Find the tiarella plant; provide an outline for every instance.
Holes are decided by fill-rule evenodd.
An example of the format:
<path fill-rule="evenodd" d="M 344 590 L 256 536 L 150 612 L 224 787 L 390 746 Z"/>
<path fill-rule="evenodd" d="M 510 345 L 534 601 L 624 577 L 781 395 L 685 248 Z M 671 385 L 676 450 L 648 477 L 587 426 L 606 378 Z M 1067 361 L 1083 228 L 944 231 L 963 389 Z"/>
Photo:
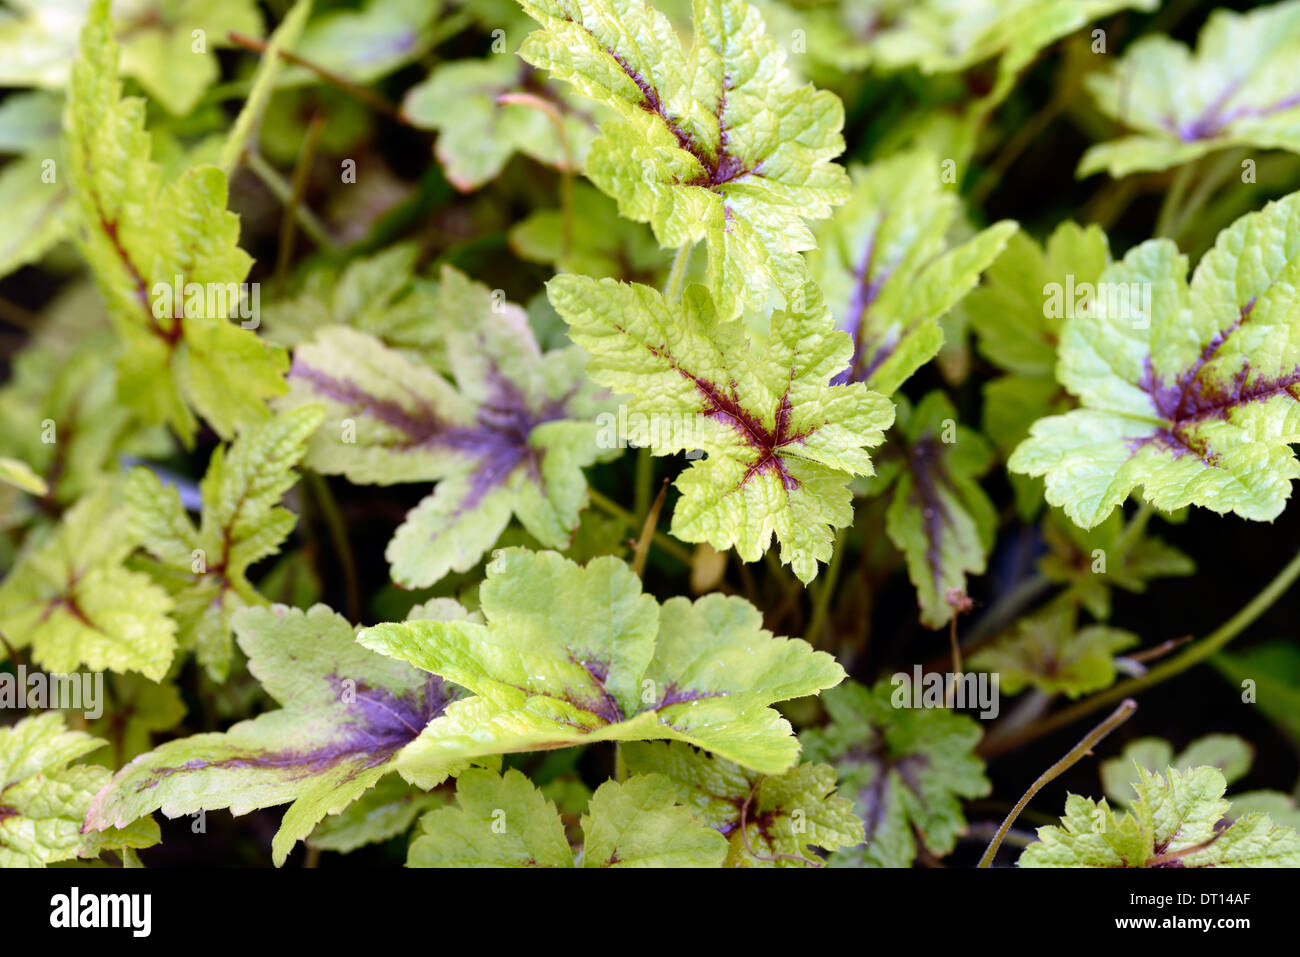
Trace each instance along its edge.
<path fill-rule="evenodd" d="M 194 820 L 177 853 L 192 862 L 318 861 L 322 853 L 414 867 L 889 867 L 1012 864 L 1029 867 L 1300 867 L 1294 763 L 1277 757 L 1300 740 L 1300 648 L 1286 635 L 1225 653 L 1300 577 L 1286 514 L 1300 436 L 1300 105 L 1300 0 L 1209 16 L 1194 54 L 1139 0 L 871 3 L 776 0 L 549 0 L 334 4 L 93 3 L 19 4 L 0 30 L 1 134 L 0 202 L 18 228 L 0 243 L 0 319 L 17 327 L 0 421 L 0 866 L 166 863 L 155 813 Z M 1139 695 L 1201 664 L 1196 704 Z M 1087 202 L 1046 175 L 1111 175 Z M 1016 825 L 1028 803 L 1042 822 L 1036 837 Z M 1065 757 L 1044 771 L 1042 738 Z M 1058 90 L 1031 115 L 1044 81 Z"/>

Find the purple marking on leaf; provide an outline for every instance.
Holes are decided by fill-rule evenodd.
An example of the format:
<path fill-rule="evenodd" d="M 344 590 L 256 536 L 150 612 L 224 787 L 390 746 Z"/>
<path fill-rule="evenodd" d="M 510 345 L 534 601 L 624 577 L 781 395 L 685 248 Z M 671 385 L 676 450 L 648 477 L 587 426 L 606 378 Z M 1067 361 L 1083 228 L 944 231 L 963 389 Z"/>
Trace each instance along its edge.
<path fill-rule="evenodd" d="M 1300 93 L 1291 94 L 1271 104 L 1259 107 L 1243 106 L 1225 112 L 1226 105 L 1239 90 L 1242 82 L 1238 80 L 1226 87 L 1198 117 L 1178 127 L 1170 120 L 1166 120 L 1166 126 L 1184 142 L 1193 142 L 1218 136 L 1232 123 L 1244 118 L 1264 118 L 1300 106 Z"/>
<path fill-rule="evenodd" d="M 912 500 L 921 511 L 926 544 L 925 559 L 932 572 L 936 591 L 942 587 L 942 538 L 945 526 L 953 525 L 953 517 L 940 493 L 944 487 L 951 487 L 946 467 L 944 445 L 932 435 L 926 435 L 913 444 L 907 454 L 909 469 L 913 479 Z"/>
<path fill-rule="evenodd" d="M 705 692 L 692 689 L 679 689 L 675 681 L 669 683 L 661 699 L 653 706 L 652 710 L 657 710 L 671 706 L 701 699 L 726 696 L 724 692 Z"/>
<path fill-rule="evenodd" d="M 349 766 L 348 780 L 365 770 L 385 763 L 399 750 L 419 735 L 426 725 L 444 711 L 450 699 L 446 685 L 438 676 L 428 674 L 423 688 L 399 697 L 386 689 L 357 682 L 354 688 L 344 684 L 346 678 L 333 674 L 326 677 L 341 703 L 336 740 L 312 749 L 254 752 L 213 760 L 194 758 L 176 767 L 155 767 L 151 776 L 136 786 L 137 791 L 149 790 L 174 773 L 213 769 L 271 770 L 291 772 L 286 776 L 289 781 L 304 780 L 341 766 Z M 344 700 L 344 691 L 350 692 L 351 700 Z"/>
<path fill-rule="evenodd" d="M 852 748 L 844 754 L 843 762 L 875 766 L 875 773 L 867 786 L 858 790 L 858 811 L 863 820 L 866 839 L 865 843 L 869 843 L 882 824 L 888 810 L 892 771 L 897 772 L 902 782 L 914 795 L 918 803 L 924 804 L 922 785 L 918 774 L 929 766 L 929 759 L 924 754 L 906 754 L 896 757 L 888 755 L 884 741 L 880 740 L 871 747 L 860 746 Z"/>
<path fill-rule="evenodd" d="M 476 507 L 488 493 L 501 484 L 522 464 L 527 467 L 532 478 L 540 483 L 542 450 L 533 447 L 528 440 L 534 427 L 566 416 L 566 402 L 558 399 L 535 411 L 515 386 L 494 372 L 491 377 L 492 395 L 478 408 L 473 426 L 452 425 L 444 421 L 426 400 L 415 396 L 419 412 L 413 413 L 395 401 L 372 395 L 354 383 L 312 367 L 296 356 L 289 376 L 308 382 L 317 393 L 335 402 L 352 407 L 359 414 L 368 415 L 404 433 L 407 439 L 399 449 L 446 449 L 474 459 L 476 464 L 468 493 L 457 509 L 459 513 Z"/>
<path fill-rule="evenodd" d="M 897 343 L 897 338 L 865 336 L 863 332 L 867 315 L 894 268 L 892 264 L 872 275 L 877 246 L 877 226 L 868 238 L 864 252 L 854 273 L 854 286 L 841 327 L 850 335 L 854 343 L 854 351 L 850 365 L 831 379 L 832 386 L 867 380 L 892 352 Z M 878 214 L 883 218 L 884 212 Z"/>
<path fill-rule="evenodd" d="M 598 697 L 594 702 L 588 703 L 571 702 L 584 710 L 596 715 L 609 723 L 615 723 L 625 720 L 624 712 L 618 702 L 608 691 L 605 686 L 608 675 L 609 663 L 589 654 L 577 657 L 570 653 L 570 660 L 581 667 L 596 681 Z"/>
<path fill-rule="evenodd" d="M 17 816 L 19 812 L 13 808 L 2 806 L 0 806 L 0 822 L 1 822 L 8 818 Z"/>
<path fill-rule="evenodd" d="M 693 383 L 705 401 L 701 414 L 731 427 L 755 453 L 755 457 L 736 487 L 741 489 L 756 475 L 770 471 L 776 473 L 787 491 L 798 489 L 802 484 L 787 469 L 779 450 L 793 444 L 804 442 L 813 431 L 793 432 L 791 428 L 791 406 L 788 391 L 781 397 L 774 412 L 775 427 L 769 430 L 759 418 L 743 406 L 735 396 L 736 383 L 732 381 L 726 394 L 717 384 L 689 372 L 674 359 L 666 346 L 657 347 L 647 344 L 646 349 L 654 356 L 668 363 L 673 370 Z M 616 330 L 626 335 L 627 330 L 615 323 Z"/>
<path fill-rule="evenodd" d="M 747 166 L 743 159 L 728 151 L 728 135 L 724 117 L 730 78 L 724 75 L 722 91 L 716 109 L 719 125 L 719 149 L 715 156 L 683 126 L 680 118 L 670 113 L 655 87 L 620 54 L 600 41 L 589 27 L 566 16 L 566 21 L 577 25 L 589 35 L 637 87 L 643 99 L 638 105 L 644 110 L 657 116 L 674 136 L 680 148 L 690 153 L 700 164 L 705 173 L 683 184 L 693 186 L 703 186 L 713 190 L 746 175 L 757 174 L 759 165 Z"/>
<path fill-rule="evenodd" d="M 1149 436 L 1132 441 L 1129 447 L 1134 451 L 1148 443 L 1156 443 L 1169 450 L 1177 457 L 1188 453 L 1195 454 L 1208 465 L 1215 466 L 1217 456 L 1202 442 L 1198 442 L 1188 435 L 1188 429 L 1203 421 L 1213 419 L 1228 421 L 1233 410 L 1252 402 L 1263 401 L 1284 393 L 1298 399 L 1294 390 L 1300 383 L 1300 367 L 1280 376 L 1259 378 L 1250 382 L 1251 366 L 1246 360 L 1228 381 L 1215 381 L 1202 374 L 1207 364 L 1213 360 L 1223 345 L 1252 315 L 1257 296 L 1241 307 L 1238 318 L 1229 326 L 1211 337 L 1191 366 L 1169 382 L 1155 375 L 1149 354 L 1145 359 L 1143 375 L 1138 385 L 1147 392 L 1157 413 L 1169 424 Z"/>

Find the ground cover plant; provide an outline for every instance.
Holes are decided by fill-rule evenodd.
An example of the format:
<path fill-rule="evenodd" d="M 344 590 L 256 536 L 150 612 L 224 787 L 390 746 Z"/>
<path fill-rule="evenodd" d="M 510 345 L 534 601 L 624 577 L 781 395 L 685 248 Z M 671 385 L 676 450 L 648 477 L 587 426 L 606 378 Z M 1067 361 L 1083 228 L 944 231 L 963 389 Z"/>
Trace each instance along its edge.
<path fill-rule="evenodd" d="M 56 866 L 1253 867 L 1300 867 L 1300 649 L 1295 630 L 1300 370 L 1300 0 L 1236 10 L 1144 0 L 482 0 L 10 2 L 0 9 L 0 308 L 6 377 L 0 395 L 0 866 Z"/>

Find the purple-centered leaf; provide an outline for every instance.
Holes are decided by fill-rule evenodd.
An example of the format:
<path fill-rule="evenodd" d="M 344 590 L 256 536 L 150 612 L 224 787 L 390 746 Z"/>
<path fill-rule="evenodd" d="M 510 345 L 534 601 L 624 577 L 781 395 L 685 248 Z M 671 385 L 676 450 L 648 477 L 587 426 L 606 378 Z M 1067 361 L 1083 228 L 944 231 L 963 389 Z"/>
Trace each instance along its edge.
<path fill-rule="evenodd" d="M 575 348 L 542 353 L 521 310 L 450 268 L 443 269 L 436 303 L 452 380 L 360 331 L 329 327 L 295 350 L 287 404 L 322 402 L 328 415 L 309 448 L 307 464 L 324 473 L 342 473 L 355 483 L 438 482 L 436 489 L 409 514 L 386 551 L 395 581 L 406 587 L 429 586 L 450 571 L 468 571 L 496 541 L 513 514 L 540 543 L 565 548 L 587 498 L 582 468 L 618 449 L 601 449 L 595 416 L 604 399 L 582 376 L 582 353 Z"/>
<path fill-rule="evenodd" d="M 340 811 L 394 767 L 396 755 L 444 710 L 456 693 L 438 677 L 362 648 L 354 639 L 353 626 L 321 604 L 305 612 L 280 606 L 246 609 L 234 616 L 238 642 L 249 658 L 249 669 L 282 708 L 236 724 L 224 733 L 201 734 L 170 742 L 130 762 L 98 793 L 85 819 L 87 831 L 119 826 L 160 808 L 168 817 L 225 807 L 240 815 L 256 808 L 292 802 L 272 846 L 276 864 L 282 863 L 295 841 L 306 836 L 323 816 Z"/>

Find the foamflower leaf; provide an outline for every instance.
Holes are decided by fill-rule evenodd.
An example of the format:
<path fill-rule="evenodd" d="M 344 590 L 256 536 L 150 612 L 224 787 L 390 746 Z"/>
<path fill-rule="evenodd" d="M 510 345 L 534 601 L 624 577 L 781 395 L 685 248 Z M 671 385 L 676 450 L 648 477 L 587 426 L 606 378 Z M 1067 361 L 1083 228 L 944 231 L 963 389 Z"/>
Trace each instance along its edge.
<path fill-rule="evenodd" d="M 999 674 L 1001 691 L 1011 696 L 1030 686 L 1050 694 L 1063 693 L 1072 698 L 1111 686 L 1116 677 L 1115 654 L 1137 645 L 1140 639 L 1132 633 L 1102 625 L 1076 628 L 1074 611 L 1068 603 L 1058 603 L 1039 615 L 1022 619 L 1015 634 L 1004 637 L 976 654 L 970 661 L 972 669 Z"/>
<path fill-rule="evenodd" d="M 395 581 L 406 587 L 423 587 L 437 582 L 450 571 L 463 572 L 473 567 L 496 542 L 514 514 L 536 540 L 549 547 L 566 548 L 588 496 L 582 468 L 620 451 L 600 446 L 596 415 L 607 399 L 581 377 L 582 352 L 574 347 L 542 353 L 520 308 L 500 301 L 492 291 L 447 266 L 441 274 L 436 301 L 452 383 L 441 372 L 391 349 L 369 334 L 332 326 L 296 349 L 290 376 L 292 392 L 280 405 L 325 404 L 327 419 L 310 444 L 307 465 L 325 474 L 342 474 L 355 483 L 374 484 L 438 481 L 436 489 L 410 512 L 386 550 Z"/>
<path fill-rule="evenodd" d="M 95 0 L 81 38 L 80 54 L 73 68 L 65 121 L 69 177 L 79 215 L 77 237 L 83 255 L 94 274 L 124 346 L 119 361 L 119 398 L 151 421 L 168 423 L 189 446 L 199 426 L 193 412 L 199 412 L 223 438 L 230 438 L 239 426 L 267 417 L 266 399 L 284 391 L 285 353 L 260 341 L 254 332 L 229 321 L 240 314 L 240 286 L 251 267 L 251 258 L 238 246 L 239 218 L 226 210 L 227 178 L 219 167 L 199 165 L 187 168 L 175 181 L 164 183 L 159 166 L 150 159 L 150 138 L 145 129 L 145 103 L 137 98 L 123 98 L 117 73 L 118 49 L 111 36 L 108 0 Z M 190 295 L 189 284 L 196 284 L 202 295 Z M 181 297 L 174 295 L 179 276 Z"/>
<path fill-rule="evenodd" d="M 983 763 L 973 752 L 981 734 L 974 720 L 942 708 L 906 708 L 893 704 L 899 686 L 883 680 L 871 689 L 851 681 L 822 697 L 832 722 L 824 728 L 805 731 L 801 737 L 808 759 L 835 765 L 843 791 L 852 795 L 857 814 L 865 821 L 865 844 L 832 854 L 832 864 L 884 867 L 908 867 L 918 854 L 918 840 L 936 857 L 950 853 L 965 825 L 960 799 L 986 796 L 992 787 L 983 772 Z"/>
<path fill-rule="evenodd" d="M 0 727 L 0 868 L 42 867 L 55 862 L 97 855 L 101 849 L 139 848 L 156 844 L 161 836 L 154 822 L 89 837 L 81 833 L 82 820 L 93 795 L 109 777 L 109 771 L 99 766 L 69 763 L 101 748 L 105 741 L 82 732 L 67 729 L 58 712 L 24 718 L 11 727 Z"/>
<path fill-rule="evenodd" d="M 1300 440 L 1300 321 L 1292 291 L 1300 278 L 1300 193 L 1240 218 L 1223 232 L 1199 264 L 1189 286 L 1186 281 L 1187 260 L 1168 239 L 1144 242 L 1101 274 L 1108 293 L 1063 325 L 1057 376 L 1083 407 L 1038 421 L 1007 463 L 1011 471 L 1046 477 L 1046 499 L 1085 529 L 1099 524 L 1138 487 L 1155 508 L 1170 511 L 1192 504 L 1264 522 L 1281 513 L 1300 466 L 1288 444 Z"/>
<path fill-rule="evenodd" d="M 847 335 L 833 328 L 817 287 L 810 283 L 801 290 L 796 311 L 773 313 L 767 341 L 757 345 L 741 323 L 722 323 L 706 288 L 690 285 L 680 303 L 669 303 L 651 287 L 565 275 L 547 284 L 551 303 L 570 325 L 572 338 L 592 355 L 587 370 L 594 380 L 616 391 L 636 396 L 627 409 L 648 419 L 651 452 L 661 455 L 701 448 L 707 454 L 676 479 L 682 495 L 672 517 L 671 533 L 687 542 L 706 542 L 720 551 L 734 547 L 744 561 L 757 561 L 775 535 L 781 546 L 781 557 L 805 583 L 816 575 L 818 562 L 830 560 L 834 529 L 852 522 L 849 476 L 873 474 L 868 449 L 879 444 L 893 419 L 893 404 L 861 383 L 830 385 L 831 380 L 848 365 L 852 347 Z"/>
<path fill-rule="evenodd" d="M 305 841 L 310 847 L 342 853 L 348 853 L 364 845 L 385 841 L 409 831 L 420 814 L 447 804 L 450 796 L 443 790 L 428 792 L 408 784 L 398 774 L 390 773 L 380 780 L 378 784 L 337 814 L 328 816 L 317 825 Z"/>
<path fill-rule="evenodd" d="M 819 862 L 815 849 L 830 851 L 862 843 L 863 825 L 849 800 L 835 795 L 835 769 L 826 765 L 800 764 L 777 776 L 760 775 L 679 742 L 639 742 L 626 745 L 622 751 L 629 771 L 639 774 L 663 774 L 674 783 L 680 801 L 691 808 L 697 819 L 720 832 L 727 840 L 726 867 L 798 867 Z"/>
<path fill-rule="evenodd" d="M 1076 403 L 1054 378 L 1061 328 L 1066 317 L 1087 304 L 1104 269 L 1112 262 L 1106 232 L 1094 225 L 1083 227 L 1067 220 L 1059 224 L 1041 245 L 1023 231 L 1011 236 L 1003 252 L 985 272 L 982 284 L 971 292 L 960 306 L 976 336 L 976 347 L 980 355 L 1007 374 L 987 382 L 984 387 L 983 431 L 1006 457 L 1026 438 L 1033 422 L 1050 414 L 1069 410 Z M 1043 505 L 1042 481 L 1014 473 L 1011 478 L 1019 514 L 1025 521 L 1035 517 Z"/>
<path fill-rule="evenodd" d="M 407 865 L 419 867 L 475 866 L 480 867 L 574 867 L 575 863 L 557 807 L 519 771 L 512 769 L 499 776 L 492 772 L 469 770 L 458 777 L 456 806 L 430 811 L 421 821 L 422 834 L 411 843 Z M 690 810 L 677 803 L 677 788 L 661 774 L 636 775 L 623 782 L 607 781 L 593 793 L 581 823 L 585 838 L 581 867 L 719 867 L 726 854 L 726 842 L 717 831 L 694 819 Z"/>
<path fill-rule="evenodd" d="M 82 664 L 92 669 L 133 670 L 157 681 L 166 674 L 176 649 L 175 624 L 169 617 L 173 604 L 167 593 L 142 573 L 127 569 L 123 563 L 136 545 L 118 486 L 112 483 L 78 501 L 44 540 L 32 539 L 0 588 L 0 629 L 17 649 L 30 644 L 35 660 L 50 672 L 73 672 Z"/>
<path fill-rule="evenodd" d="M 486 58 L 459 60 L 437 66 L 426 80 L 407 91 L 401 113 L 416 127 L 438 131 L 436 154 L 449 181 L 461 192 L 472 192 L 497 176 L 515 153 L 521 153 L 544 164 L 570 173 L 581 169 L 597 128 L 591 104 L 542 82 L 535 72 L 512 57 L 493 53 Z M 534 102 L 501 102 L 499 97 L 523 93 Z M 557 119 L 564 127 L 563 138 L 556 127 Z"/>
<path fill-rule="evenodd" d="M 230 45 L 226 34 L 232 31 L 260 37 L 264 25 L 255 0 L 231 0 L 216 5 L 208 0 L 139 0 L 120 5 L 113 29 L 123 48 L 123 73 L 138 81 L 145 91 L 177 117 L 190 113 L 220 74 L 216 48 Z M 0 24 L 0 86 L 35 86 L 58 90 L 67 86 L 70 65 L 76 56 L 76 36 L 90 5 L 86 0 L 20 0 L 9 5 L 20 9 L 21 15 L 7 14 Z M 196 44 L 195 31 L 201 31 L 203 45 Z"/>
<path fill-rule="evenodd" d="M 694 44 L 688 55 L 668 19 L 643 0 L 521 0 L 521 5 L 543 28 L 526 37 L 519 56 L 615 112 L 590 150 L 585 174 L 598 188 L 618 200 L 621 214 L 638 222 L 649 222 L 662 246 L 675 247 L 705 239 L 709 250 L 709 283 L 724 321 L 737 317 L 745 305 L 761 310 L 773 284 L 788 296 L 796 295 L 807 274 L 800 252 L 815 245 L 805 220 L 823 219 L 849 194 L 845 171 L 830 161 L 843 150 L 843 107 L 836 95 L 800 84 L 785 64 L 785 53 L 766 32 L 759 12 L 743 0 L 694 0 Z"/>
<path fill-rule="evenodd" d="M 289 348 L 311 340 L 317 331 L 340 324 L 367 333 L 415 361 L 441 366 L 445 363 L 445 349 L 439 324 L 428 321 L 439 305 L 435 284 L 416 275 L 415 268 L 420 249 L 415 244 L 400 242 L 373 255 L 352 260 L 341 272 L 325 267 L 311 271 L 295 297 L 279 300 L 263 309 L 262 323 L 266 339 Z"/>
<path fill-rule="evenodd" d="M 160 809 L 169 817 L 228 807 L 235 813 L 292 802 L 271 845 L 275 864 L 282 864 L 296 841 L 306 837 L 324 816 L 339 812 L 399 765 L 401 752 L 446 706 L 454 692 L 438 678 L 358 646 L 350 623 L 321 604 L 305 612 L 278 606 L 242 609 L 234 618 L 235 632 L 254 676 L 281 707 L 235 725 L 223 733 L 204 733 L 166 743 L 128 763 L 97 794 L 84 821 L 88 831 L 120 826 Z"/>
<path fill-rule="evenodd" d="M 856 0 L 850 3 L 807 6 L 808 51 L 848 72 L 871 68 L 890 71 L 913 66 L 927 74 L 957 72 L 1013 50 L 1027 59 L 1065 35 L 1123 8 L 1154 9 L 1156 0 L 966 0 L 958 5 L 942 0 Z"/>
<path fill-rule="evenodd" d="M 982 271 L 994 261 L 1017 229 L 1015 222 L 1001 221 L 960 244 L 948 241 L 962 206 L 958 194 L 943 185 L 939 160 L 930 154 L 906 152 L 866 167 L 852 168 L 853 189 L 848 202 L 816 230 L 818 246 L 809 256 L 811 277 L 820 285 L 838 325 L 852 337 L 855 347 L 849 368 L 837 376 L 835 382 L 864 381 L 872 389 L 889 395 L 938 352 L 944 338 L 937 322 L 975 286 Z"/>
<path fill-rule="evenodd" d="M 1038 828 L 1038 841 L 1026 847 L 1017 864 L 1022 867 L 1300 867 L 1300 834 L 1290 828 L 1275 825 L 1265 813 L 1248 813 L 1229 823 L 1225 818 L 1230 803 L 1222 798 L 1226 785 L 1223 773 L 1212 767 L 1197 767 L 1182 771 L 1171 768 L 1156 774 L 1137 768 L 1136 798 L 1123 815 L 1111 810 L 1104 799 L 1098 802 L 1073 794 L 1068 796 L 1061 824 Z"/>
<path fill-rule="evenodd" d="M 1210 734 L 1196 739 L 1175 756 L 1173 746 L 1164 739 L 1152 737 L 1139 738 L 1126 744 L 1121 755 L 1102 762 L 1099 771 L 1106 797 L 1117 806 L 1126 806 L 1136 799 L 1137 768 L 1141 767 L 1153 773 L 1169 768 L 1181 771 L 1200 766 L 1217 767 L 1223 774 L 1226 786 L 1241 778 L 1249 771 L 1254 759 L 1254 748 L 1243 737 L 1227 734 Z"/>
<path fill-rule="evenodd" d="M 1201 31 L 1195 51 L 1164 35 L 1139 38 L 1108 71 L 1092 74 L 1085 80 L 1100 109 L 1134 133 L 1090 148 L 1079 164 L 1080 177 L 1105 169 L 1116 178 L 1135 172 L 1159 170 L 1188 163 L 1213 151 L 1232 146 L 1300 151 L 1300 84 L 1293 69 L 1300 44 L 1300 4 L 1292 0 L 1239 13 L 1225 9 L 1213 10 Z"/>
<path fill-rule="evenodd" d="M 535 553 L 516 548 L 502 550 L 488 567 L 480 598 L 486 623 L 413 621 L 368 627 L 358 638 L 365 646 L 412 663 L 474 693 L 430 725 L 403 758 L 408 771 L 429 767 L 437 778 L 446 766 L 481 756 L 567 747 L 600 740 L 683 740 L 764 773 L 781 773 L 795 762 L 799 749 L 788 724 L 769 704 L 818 692 L 843 680 L 844 672 L 834 659 L 798 639 L 776 638 L 764 629 L 758 610 L 740 598 L 712 594 L 692 602 L 679 597 L 658 605 L 626 563 L 606 556 L 582 567 L 553 552 Z"/>
<path fill-rule="evenodd" d="M 512 249 L 521 258 L 550 265 L 560 272 L 573 272 L 600 278 L 606 277 L 653 284 L 669 263 L 669 257 L 658 245 L 646 225 L 619 218 L 615 201 L 584 183 L 574 183 L 571 220 L 567 222 L 563 210 L 545 209 L 531 213 L 512 228 L 509 237 Z M 601 222 L 601 229 L 584 229 L 577 224 Z"/>
<path fill-rule="evenodd" d="M 947 595 L 953 590 L 967 591 L 967 574 L 983 574 L 997 524 L 995 508 L 976 480 L 993 464 L 993 452 L 987 441 L 973 430 L 957 425 L 957 411 L 941 392 L 929 393 L 913 411 L 900 403 L 899 425 L 890 448 L 902 459 L 890 492 L 891 497 L 886 519 L 886 532 L 906 558 L 909 575 L 917 591 L 922 623 L 931 628 L 941 627 L 955 614 Z"/>
<path fill-rule="evenodd" d="M 182 646 L 192 649 L 215 680 L 223 680 L 231 663 L 231 618 L 242 607 L 265 603 L 247 577 L 249 566 L 278 551 L 296 523 L 296 516 L 277 503 L 298 478 L 293 470 L 306 451 L 306 441 L 324 418 L 320 406 L 303 406 L 245 428 L 228 447 L 217 447 L 201 484 L 202 518 L 197 529 L 188 517 L 175 485 L 166 487 L 152 470 L 141 466 L 129 473 L 124 487 L 133 529 L 142 546 L 164 567 L 156 578 L 170 589 L 174 602 Z"/>
<path fill-rule="evenodd" d="M 1068 586 L 1094 618 L 1104 621 L 1111 616 L 1111 589 L 1118 588 L 1134 593 L 1144 593 L 1149 582 L 1158 578 L 1192 575 L 1196 567 L 1190 557 L 1162 540 L 1148 534 L 1145 528 L 1134 528 L 1125 533 L 1122 514 L 1115 512 L 1093 529 L 1080 529 L 1060 509 L 1050 509 L 1042 526 L 1043 538 L 1049 550 L 1038 562 L 1039 571 L 1050 581 Z"/>

